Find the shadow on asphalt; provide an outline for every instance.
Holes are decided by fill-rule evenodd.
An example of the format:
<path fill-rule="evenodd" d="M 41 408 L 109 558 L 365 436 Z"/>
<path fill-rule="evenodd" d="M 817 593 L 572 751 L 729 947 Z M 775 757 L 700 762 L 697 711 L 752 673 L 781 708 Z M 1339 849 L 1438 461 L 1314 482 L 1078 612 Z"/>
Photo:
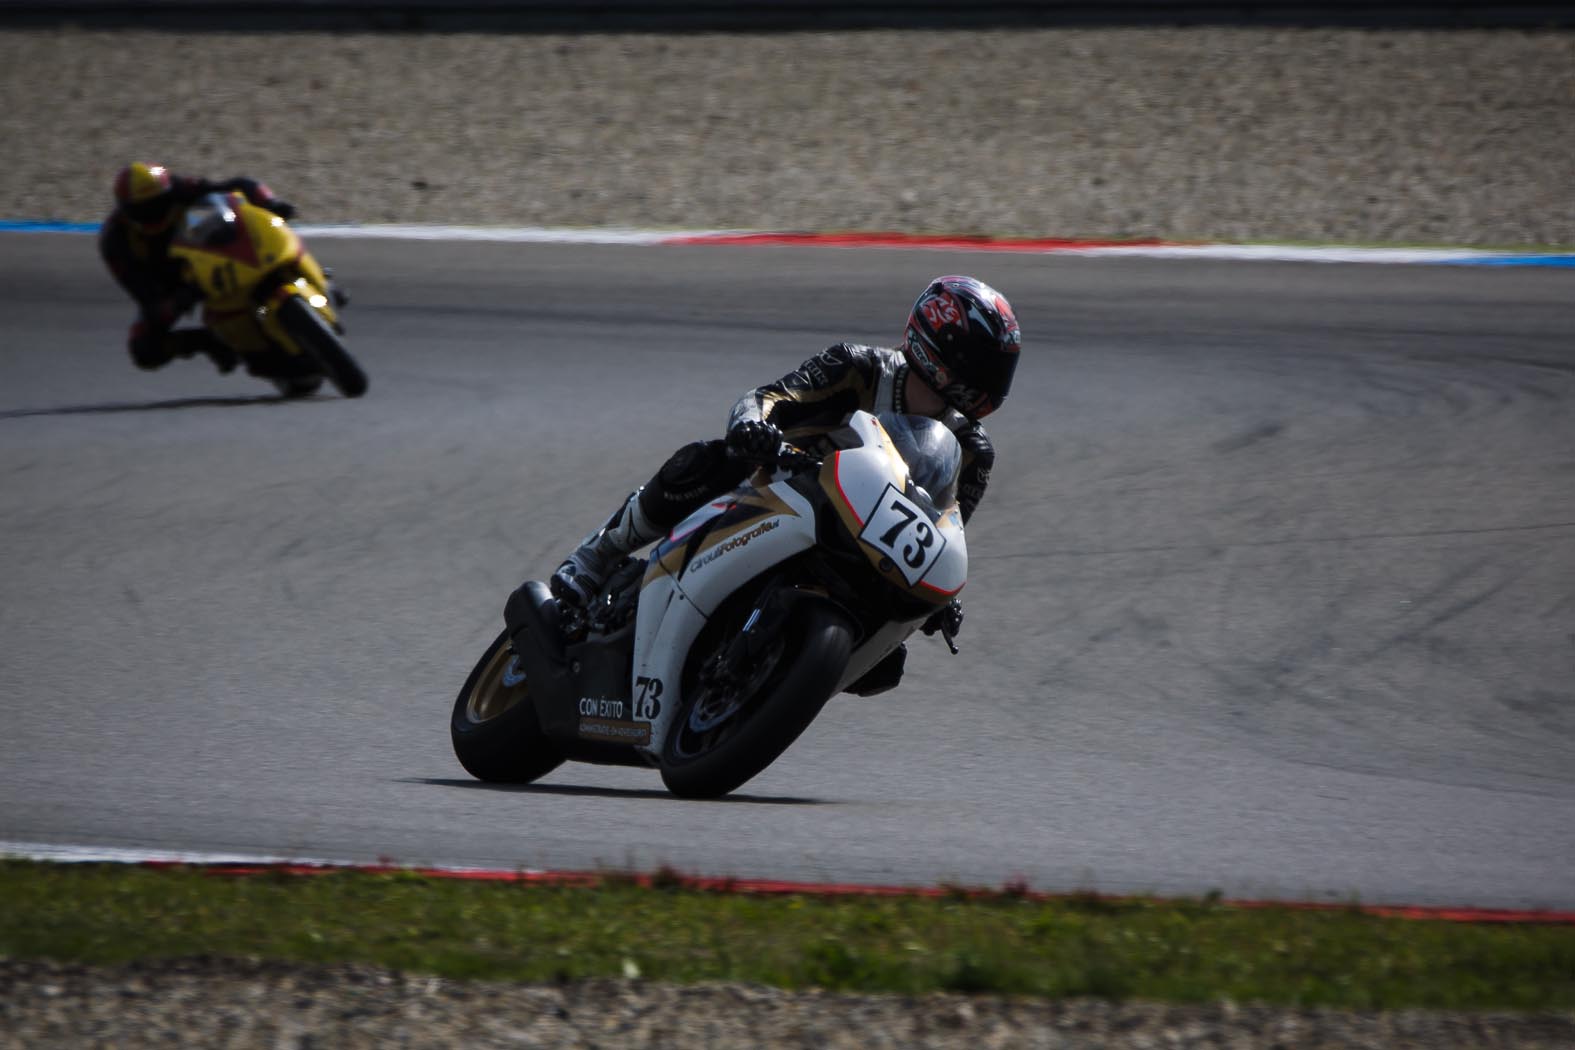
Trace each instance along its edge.
<path fill-rule="evenodd" d="M 91 414 L 108 414 L 218 407 L 237 407 L 259 405 L 274 405 L 319 400 L 332 400 L 325 397 L 284 397 L 274 393 L 248 396 L 180 398 L 149 402 L 111 402 L 95 404 L 59 406 L 51 408 L 21 409 L 0 411 L 0 420 L 40 416 L 57 416 Z"/>
<path fill-rule="evenodd" d="M 631 799 L 642 798 L 683 801 L 664 789 L 627 789 L 574 785 L 550 784 L 498 784 L 466 779 L 436 778 L 413 778 L 401 782 L 515 793 L 585 797 L 597 797 Z M 788 796 L 758 796 L 734 793 L 722 798 L 708 801 L 727 804 L 784 805 L 807 806 L 836 804 L 828 800 Z"/>

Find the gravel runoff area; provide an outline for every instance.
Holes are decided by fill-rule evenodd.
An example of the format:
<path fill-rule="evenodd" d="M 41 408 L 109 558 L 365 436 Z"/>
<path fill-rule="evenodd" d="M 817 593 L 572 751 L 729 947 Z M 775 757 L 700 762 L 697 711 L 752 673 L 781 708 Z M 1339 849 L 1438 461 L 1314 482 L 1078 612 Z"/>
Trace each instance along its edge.
<path fill-rule="evenodd" d="M 263 176 L 311 221 L 968 232 L 1036 236 L 1477 244 L 1575 244 L 1575 33 L 1131 29 L 774 35 L 447 36 L 0 31 L 0 217 L 94 221 L 105 213 L 111 174 L 128 159 L 160 160 L 182 171 Z M 928 1047 L 1185 1048 L 1198 1047 L 1567 1048 L 1575 1044 L 1575 1016 L 1454 1015 L 1423 1011 L 1371 1014 L 1244 1007 L 849 996 L 730 986 L 680 988 L 639 981 L 537 987 L 455 982 L 362 969 L 200 960 L 97 969 L 0 959 L 0 1047 L 222 1047 Z"/>
<path fill-rule="evenodd" d="M 0 30 L 0 218 L 99 219 L 117 166 L 143 157 L 189 172 L 262 176 L 314 221 L 702 228 L 851 229 L 1037 236 L 1507 245 L 1575 245 L 1575 31 L 1424 31 L 1134 28 L 775 34 L 563 35 L 253 34 Z"/>
<path fill-rule="evenodd" d="M 681 987 L 638 981 L 589 981 L 549 987 L 442 980 L 357 967 L 295 968 L 269 963 L 197 959 L 135 965 L 109 972 L 76 967 L 0 962 L 0 1050 L 188 1047 L 283 1050 L 421 1047 L 427 1050 L 549 1047 L 600 1050 L 655 1047 L 706 1050 L 883 1050 L 887 1048 L 990 1050 L 1033 1047 L 1060 1050 L 1246 1050 L 1250 1048 L 1324 1048 L 1346 1050 L 1566 1050 L 1575 1043 L 1575 1015 L 1477 1014 L 1468 1018 L 1421 1010 L 1380 1013 L 1276 1009 L 1231 1004 L 1171 1005 L 1075 1000 L 1051 1003 L 981 996 L 855 996 L 821 992 L 792 993 L 766 987 L 711 984 Z"/>

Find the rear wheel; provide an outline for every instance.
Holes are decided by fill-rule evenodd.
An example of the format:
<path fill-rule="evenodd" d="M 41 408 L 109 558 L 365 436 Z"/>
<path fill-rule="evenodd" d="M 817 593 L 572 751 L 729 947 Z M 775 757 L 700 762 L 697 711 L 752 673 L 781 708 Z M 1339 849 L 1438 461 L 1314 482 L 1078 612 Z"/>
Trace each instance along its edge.
<path fill-rule="evenodd" d="M 368 388 L 367 376 L 345 349 L 337 333 L 306 300 L 298 296 L 292 296 L 279 307 L 279 322 L 301 350 L 315 358 L 333 385 L 347 398 L 361 397 Z"/>
<path fill-rule="evenodd" d="M 692 798 L 715 798 L 729 793 L 768 767 L 802 734 L 834 692 L 853 649 L 854 628 L 844 615 L 825 602 L 805 602 L 764 652 L 739 674 L 723 674 L 719 655 L 709 656 L 685 682 L 684 699 L 664 742 L 662 772 L 664 783 L 676 795 Z"/>
<path fill-rule="evenodd" d="M 565 761 L 541 729 L 529 693 L 529 686 L 510 645 L 506 630 L 486 650 L 456 698 L 451 717 L 451 742 L 461 765 L 477 779 L 490 782 L 525 783 L 539 779 Z"/>

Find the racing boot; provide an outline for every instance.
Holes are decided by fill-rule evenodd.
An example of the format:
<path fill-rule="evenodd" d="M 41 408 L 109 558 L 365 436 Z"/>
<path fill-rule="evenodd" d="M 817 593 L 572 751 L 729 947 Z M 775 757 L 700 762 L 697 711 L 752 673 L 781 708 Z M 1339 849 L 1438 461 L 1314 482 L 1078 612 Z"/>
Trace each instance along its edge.
<path fill-rule="evenodd" d="M 580 545 L 557 569 L 549 581 L 549 590 L 561 602 L 579 608 L 586 608 L 600 592 L 609 573 L 622 559 L 657 539 L 664 530 L 652 523 L 641 506 L 643 487 L 634 491 L 602 527 L 585 538 Z"/>

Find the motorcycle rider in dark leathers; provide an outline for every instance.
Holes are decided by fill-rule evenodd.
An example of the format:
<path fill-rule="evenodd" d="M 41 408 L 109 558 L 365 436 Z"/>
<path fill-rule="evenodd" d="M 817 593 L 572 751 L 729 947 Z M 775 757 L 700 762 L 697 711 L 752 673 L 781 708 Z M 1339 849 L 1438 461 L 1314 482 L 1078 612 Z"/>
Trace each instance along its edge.
<path fill-rule="evenodd" d="M 114 181 L 115 208 L 100 227 L 99 252 L 113 276 L 139 306 L 139 317 L 131 326 L 127 346 L 134 364 L 145 370 L 158 369 L 173 359 L 203 354 L 211 358 L 222 373 L 232 371 L 238 362 L 236 353 L 206 329 L 171 330 L 180 316 L 201 298 L 183 279 L 179 262 L 168 253 L 183 211 L 205 193 L 241 191 L 250 202 L 289 220 L 295 213 L 295 207 L 275 197 L 265 184 L 243 176 L 218 182 L 173 174 L 164 167 L 138 162 L 124 167 Z"/>
<path fill-rule="evenodd" d="M 677 450 L 646 484 L 632 492 L 601 528 L 590 534 L 553 574 L 548 586 L 559 602 L 583 608 L 595 598 L 612 569 L 626 556 L 663 536 L 693 511 L 740 485 L 758 463 L 773 457 L 783 439 L 821 456 L 831 452 L 825 435 L 844 426 L 855 410 L 921 415 L 940 420 L 956 435 L 964 453 L 957 498 L 965 524 L 982 499 L 996 455 L 980 419 L 999 407 L 1009 390 L 1020 351 L 1020 328 L 1010 305 L 1000 293 L 971 276 L 942 276 L 929 283 L 912 307 L 901 348 L 888 349 L 843 343 L 828 348 L 778 380 L 749 392 L 734 405 L 725 438 L 691 443 Z M 867 695 L 894 687 L 900 679 L 906 652 L 901 646 L 849 689 Z M 955 599 L 923 625 L 926 635 L 941 631 L 949 643 L 962 622 L 961 604 Z"/>

